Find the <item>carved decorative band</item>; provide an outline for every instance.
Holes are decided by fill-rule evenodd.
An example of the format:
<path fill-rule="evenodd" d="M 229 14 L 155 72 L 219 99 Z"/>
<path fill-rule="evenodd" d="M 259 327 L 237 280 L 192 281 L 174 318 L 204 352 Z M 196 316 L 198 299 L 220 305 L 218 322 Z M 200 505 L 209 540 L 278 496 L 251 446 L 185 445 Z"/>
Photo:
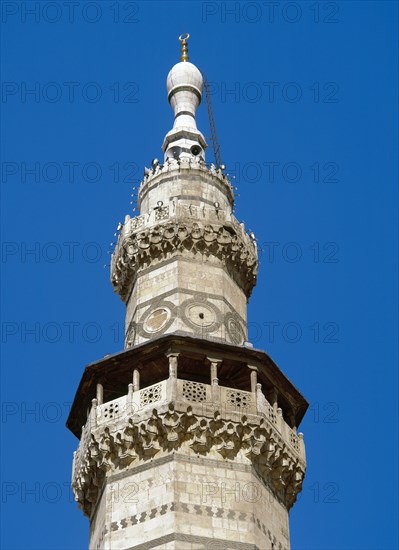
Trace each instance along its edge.
<path fill-rule="evenodd" d="M 202 96 L 201 91 L 196 87 L 192 85 L 180 85 L 173 87 L 170 91 L 168 95 L 168 100 L 170 101 L 173 96 L 174 95 L 178 92 L 184 91 L 188 91 L 193 93 L 198 97 L 199 101 L 200 102 L 201 102 Z"/>
<path fill-rule="evenodd" d="M 110 528 L 110 532 L 120 531 L 130 527 L 140 526 L 145 522 L 152 519 L 161 517 L 172 512 L 177 512 L 181 514 L 189 514 L 191 519 L 196 515 L 208 518 L 214 517 L 237 522 L 243 522 L 247 525 L 253 525 L 258 528 L 262 535 L 267 538 L 268 547 L 273 548 L 273 541 L 276 549 L 283 550 L 281 543 L 278 546 L 270 530 L 251 512 L 244 512 L 236 510 L 214 506 L 207 506 L 181 502 L 171 502 L 169 503 L 160 505 L 141 513 L 130 515 L 116 522 L 112 522 Z M 188 543 L 201 543 L 218 541 L 220 544 L 204 545 L 204 547 L 215 550 L 219 549 L 250 550 L 255 550 L 253 545 L 225 539 L 220 539 L 199 537 L 180 533 L 172 533 L 159 539 L 151 541 L 152 547 L 159 547 L 161 543 L 176 540 Z M 148 550 L 149 546 L 140 544 L 129 549 L 144 549 Z"/>
<path fill-rule="evenodd" d="M 195 115 L 192 113 L 188 111 L 181 111 L 179 112 L 175 115 L 175 119 L 180 116 L 190 116 L 195 119 Z"/>
<path fill-rule="evenodd" d="M 242 238 L 232 225 L 221 225 L 209 224 L 205 225 L 200 222 L 182 222 L 171 220 L 148 229 L 138 230 L 126 235 L 119 244 L 113 256 L 111 274 L 111 280 L 115 290 L 123 300 L 127 299 L 132 284 L 139 270 L 177 254 L 193 258 L 200 257 L 204 255 L 218 258 L 238 285 L 249 298 L 256 281 L 258 263 L 256 249 L 254 245 L 246 239 Z"/>
<path fill-rule="evenodd" d="M 240 453 L 250 460 L 260 476 L 288 509 L 292 506 L 301 488 L 305 470 L 304 464 L 291 452 L 269 424 L 263 418 L 252 416 L 251 422 L 244 414 L 239 422 L 222 418 L 218 411 L 211 417 L 194 414 L 191 407 L 182 412 L 177 412 L 173 403 L 170 403 L 167 411 L 161 414 L 155 408 L 148 420 L 140 421 L 131 417 L 124 423 L 118 425 L 118 430 L 112 433 L 108 426 L 101 426 L 91 430 L 89 443 L 75 456 L 72 485 L 76 499 L 86 514 L 90 515 L 92 506 L 96 503 L 107 473 L 113 474 L 117 471 L 122 471 L 136 461 L 140 464 L 153 458 L 157 453 L 164 452 L 169 453 L 178 449 L 183 445 L 189 448 L 193 454 L 205 456 L 215 452 L 225 459 L 234 459 Z M 200 396 L 198 388 L 195 394 Z"/>

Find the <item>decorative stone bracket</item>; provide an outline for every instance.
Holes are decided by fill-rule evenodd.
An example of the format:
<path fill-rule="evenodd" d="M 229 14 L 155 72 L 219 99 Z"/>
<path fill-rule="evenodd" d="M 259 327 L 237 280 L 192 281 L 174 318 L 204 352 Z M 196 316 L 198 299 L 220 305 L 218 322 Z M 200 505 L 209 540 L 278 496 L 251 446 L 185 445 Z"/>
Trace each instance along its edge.
<path fill-rule="evenodd" d="M 243 291 L 249 297 L 256 282 L 258 264 L 256 248 L 249 238 L 243 238 L 230 223 L 225 225 L 205 224 L 188 220 L 182 221 L 171 219 L 147 229 L 138 230 L 124 236 L 118 244 L 112 258 L 111 279 L 114 289 L 124 301 L 128 298 L 129 292 L 139 270 L 169 258 L 177 254 L 192 258 L 199 256 L 213 256 L 226 266 L 227 270 Z"/>
<path fill-rule="evenodd" d="M 90 515 L 107 475 L 149 460 L 159 454 L 180 450 L 197 455 L 217 457 L 222 460 L 227 459 L 234 459 L 239 456 L 241 461 L 250 461 L 264 483 L 268 485 L 279 500 L 289 509 L 294 503 L 301 488 L 305 470 L 305 464 L 298 454 L 293 451 L 266 420 L 258 415 L 248 415 L 236 414 L 236 419 L 224 418 L 218 410 L 213 415 L 197 414 L 191 406 L 170 402 L 168 406 L 153 409 L 145 420 L 141 420 L 136 416 L 127 417 L 112 431 L 108 425 L 97 426 L 92 429 L 86 427 L 80 444 L 84 443 L 83 456 L 78 457 L 75 452 L 72 485 L 76 499 L 86 515 Z"/>

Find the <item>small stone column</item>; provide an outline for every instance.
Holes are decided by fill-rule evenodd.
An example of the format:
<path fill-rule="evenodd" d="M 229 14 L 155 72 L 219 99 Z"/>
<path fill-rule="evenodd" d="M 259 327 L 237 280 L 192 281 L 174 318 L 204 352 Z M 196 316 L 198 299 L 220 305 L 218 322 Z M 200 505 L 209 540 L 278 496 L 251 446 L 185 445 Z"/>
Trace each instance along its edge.
<path fill-rule="evenodd" d="M 277 428 L 279 429 L 280 433 L 283 431 L 286 425 L 283 418 L 283 412 L 281 408 L 277 408 Z M 287 437 L 286 433 L 285 436 L 286 437 Z"/>
<path fill-rule="evenodd" d="M 265 402 L 266 400 L 264 395 L 263 395 L 261 383 L 257 383 L 256 386 L 256 395 L 255 393 L 256 398 L 256 402 L 257 412 L 259 413 L 264 412 L 265 408 Z"/>
<path fill-rule="evenodd" d="M 220 401 L 220 392 L 218 374 L 218 368 L 222 361 L 217 358 L 207 357 L 208 362 L 209 360 L 210 366 L 211 391 L 212 399 L 214 401 Z"/>
<path fill-rule="evenodd" d="M 101 383 L 97 383 L 96 390 L 96 396 L 98 406 L 103 404 L 103 386 Z"/>
<path fill-rule="evenodd" d="M 256 394 L 257 388 L 257 367 L 252 366 L 248 365 L 249 369 L 251 369 L 250 375 L 251 391 L 254 394 Z"/>
<path fill-rule="evenodd" d="M 217 386 L 219 385 L 218 374 L 218 362 L 216 361 L 212 361 L 211 364 L 211 385 L 213 386 Z"/>
<path fill-rule="evenodd" d="M 167 356 L 169 360 L 169 377 L 172 378 L 176 379 L 177 377 L 177 373 L 178 359 L 179 353 L 168 353 Z"/>
<path fill-rule="evenodd" d="M 133 372 L 133 392 L 136 392 L 140 390 L 140 372 L 136 367 Z"/>
<path fill-rule="evenodd" d="M 96 427 L 97 423 L 97 409 L 98 401 L 95 397 L 93 400 L 92 398 L 92 405 L 90 413 L 90 425 L 91 429 Z"/>
<path fill-rule="evenodd" d="M 303 461 L 306 461 L 305 447 L 304 444 L 304 435 L 301 431 L 297 434 L 298 436 L 300 448 L 301 458 L 302 456 Z"/>
<path fill-rule="evenodd" d="M 133 383 L 130 383 L 128 386 L 128 391 L 127 402 L 129 407 L 132 408 L 133 404 L 134 396 L 133 398 L 134 391 L 134 387 Z"/>
<path fill-rule="evenodd" d="M 169 394 L 172 400 L 176 399 L 177 391 L 177 379 L 178 359 L 179 353 L 174 352 L 170 352 L 166 354 L 169 360 L 169 377 L 168 382 L 169 390 Z"/>

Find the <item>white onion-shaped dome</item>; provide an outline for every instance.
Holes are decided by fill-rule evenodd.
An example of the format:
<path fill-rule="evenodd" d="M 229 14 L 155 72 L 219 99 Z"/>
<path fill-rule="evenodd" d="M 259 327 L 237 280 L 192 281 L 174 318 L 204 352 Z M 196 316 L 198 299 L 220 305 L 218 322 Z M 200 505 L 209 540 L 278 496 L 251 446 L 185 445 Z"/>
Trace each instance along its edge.
<path fill-rule="evenodd" d="M 168 100 L 174 112 L 174 122 L 172 130 L 166 134 L 162 148 L 165 154 L 165 159 L 186 157 L 190 159 L 197 157 L 204 161 L 205 157 L 204 151 L 207 145 L 204 137 L 198 129 L 196 123 L 195 115 L 202 98 L 203 77 L 199 69 L 193 64 L 188 61 L 188 55 L 187 40 L 190 35 L 186 34 L 179 37 L 181 44 L 181 62 L 175 64 L 169 72 L 166 82 Z"/>
<path fill-rule="evenodd" d="M 168 97 L 173 89 L 183 86 L 194 87 L 201 97 L 202 93 L 203 79 L 200 71 L 195 65 L 186 61 L 184 62 L 180 62 L 174 65 L 168 74 L 166 83 L 167 87 Z"/>

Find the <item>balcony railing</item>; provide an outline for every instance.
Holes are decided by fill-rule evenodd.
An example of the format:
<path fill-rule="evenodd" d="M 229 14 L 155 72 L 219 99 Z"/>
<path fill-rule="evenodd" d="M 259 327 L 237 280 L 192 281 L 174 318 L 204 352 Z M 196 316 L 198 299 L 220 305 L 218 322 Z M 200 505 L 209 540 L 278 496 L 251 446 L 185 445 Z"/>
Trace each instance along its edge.
<path fill-rule="evenodd" d="M 259 383 L 256 392 L 249 392 L 221 386 L 205 384 L 177 378 L 171 378 L 134 392 L 130 383 L 128 394 L 111 401 L 98 405 L 93 404 L 92 410 L 84 427 L 78 448 L 74 455 L 73 472 L 77 471 L 85 455 L 89 444 L 91 431 L 96 427 L 113 423 L 135 415 L 146 416 L 155 406 L 174 401 L 202 405 L 206 409 L 212 408 L 219 411 L 223 416 L 227 413 L 239 413 L 245 415 L 257 415 L 262 417 L 266 422 L 284 441 L 299 458 L 305 460 L 303 438 L 302 434 L 297 434 L 284 420 L 281 409 L 272 406 L 263 395 Z"/>

